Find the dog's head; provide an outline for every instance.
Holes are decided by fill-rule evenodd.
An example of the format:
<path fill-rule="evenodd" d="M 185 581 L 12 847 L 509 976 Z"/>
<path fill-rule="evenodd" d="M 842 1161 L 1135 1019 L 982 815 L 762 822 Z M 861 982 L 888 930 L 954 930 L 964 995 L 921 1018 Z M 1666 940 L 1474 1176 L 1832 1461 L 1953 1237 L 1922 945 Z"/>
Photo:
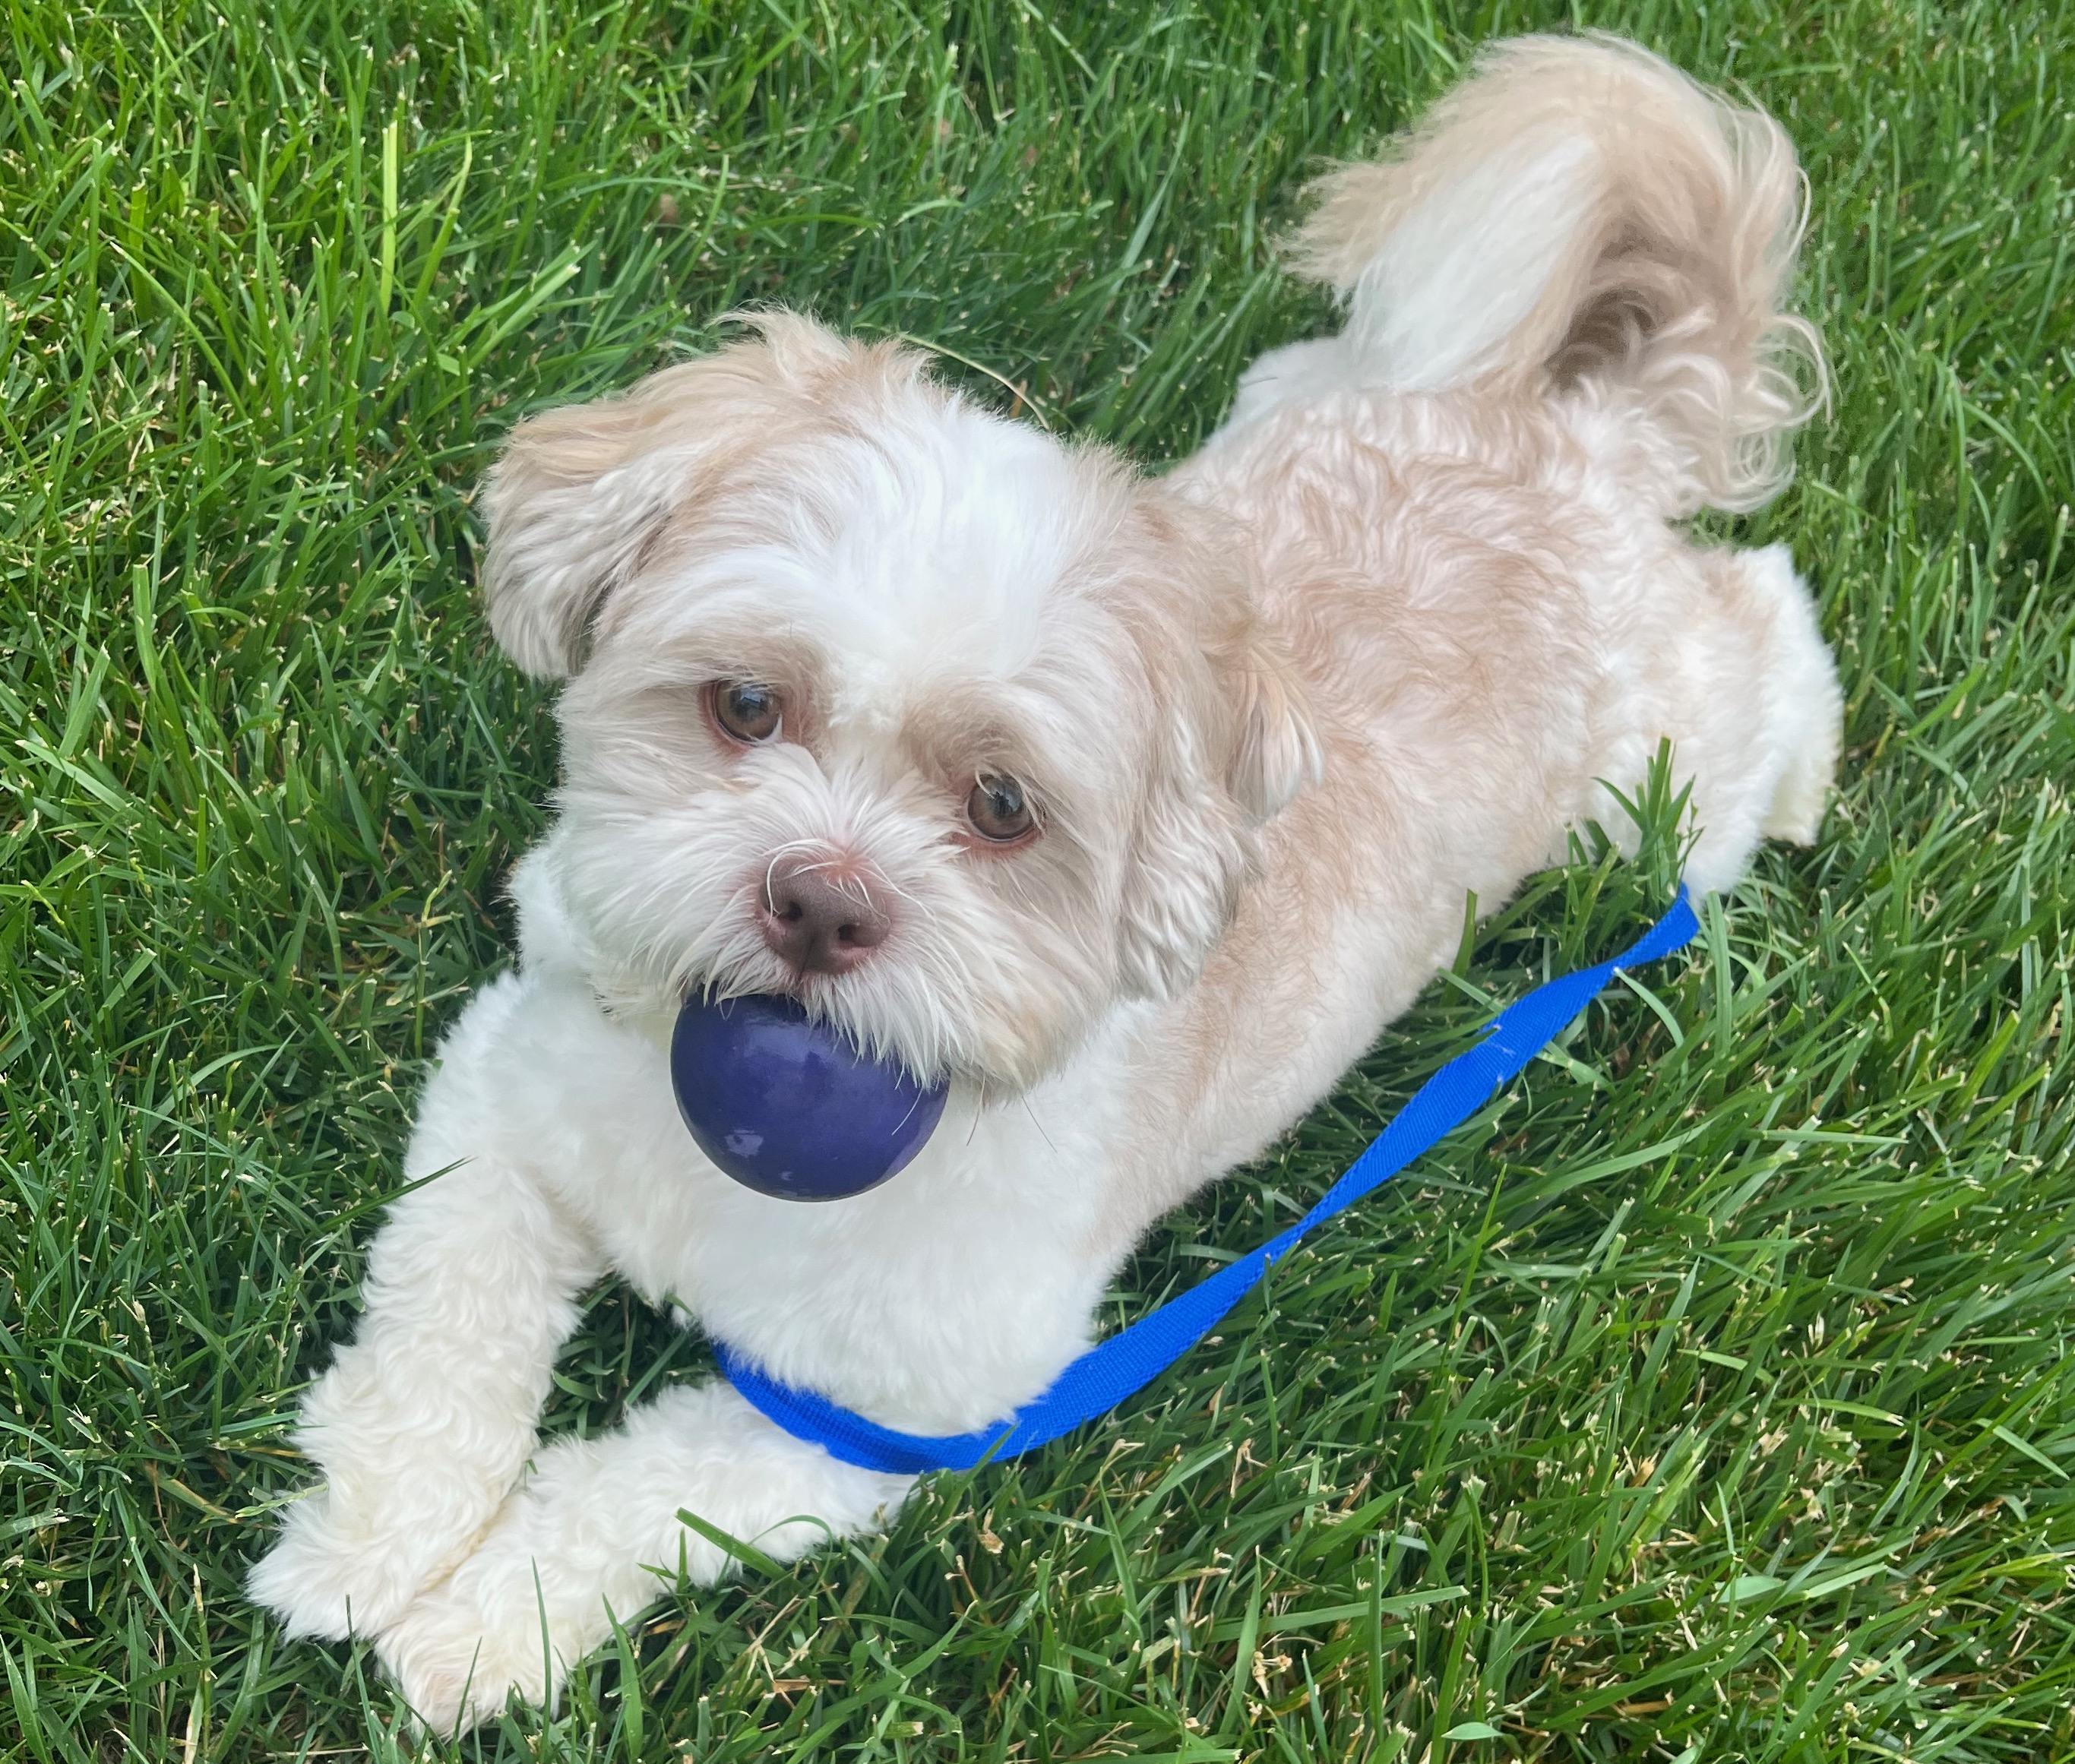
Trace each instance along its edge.
<path fill-rule="evenodd" d="M 671 1006 L 689 991 L 791 993 L 866 1046 L 926 1077 L 959 1075 L 1013 1089 L 1042 1076 L 1117 999 L 1170 996 L 1194 979 L 1225 925 L 1254 855 L 1256 830 L 1315 769 L 1316 748 L 1291 668 L 1251 605 L 1243 567 L 1210 519 L 1109 456 L 991 416 L 927 379 L 913 354 L 847 342 L 803 318 L 769 316 L 752 339 L 649 378 L 627 396 L 547 412 L 520 424 L 491 483 L 485 584 L 493 629 L 520 666 L 565 685 L 557 884 L 607 999 Z"/>

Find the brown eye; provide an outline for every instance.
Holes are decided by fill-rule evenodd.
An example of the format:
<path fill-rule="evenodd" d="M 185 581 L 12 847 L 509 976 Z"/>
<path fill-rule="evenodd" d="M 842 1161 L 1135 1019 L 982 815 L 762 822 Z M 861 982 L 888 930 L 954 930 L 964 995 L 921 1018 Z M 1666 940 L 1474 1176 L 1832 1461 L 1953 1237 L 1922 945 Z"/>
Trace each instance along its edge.
<path fill-rule="evenodd" d="M 1000 775 L 985 775 L 977 780 L 967 801 L 966 812 L 971 826 L 984 839 L 997 843 L 1009 843 L 1022 839 L 1037 826 L 1034 814 L 1021 784 L 1016 779 Z"/>
<path fill-rule="evenodd" d="M 756 744 L 768 741 L 781 731 L 783 705 L 776 689 L 756 682 L 723 681 L 709 688 L 711 715 L 723 733 L 743 743 Z"/>

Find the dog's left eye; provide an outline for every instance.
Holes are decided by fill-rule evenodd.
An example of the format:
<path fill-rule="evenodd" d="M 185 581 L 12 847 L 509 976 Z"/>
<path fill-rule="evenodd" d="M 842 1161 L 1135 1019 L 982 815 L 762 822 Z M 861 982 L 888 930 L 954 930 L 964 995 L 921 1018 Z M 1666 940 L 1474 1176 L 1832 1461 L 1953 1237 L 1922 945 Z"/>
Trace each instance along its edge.
<path fill-rule="evenodd" d="M 1032 831 L 1036 824 L 1034 812 L 1019 781 L 1000 775 L 984 775 L 977 780 L 967 801 L 967 817 L 976 832 L 994 843 L 1008 843 L 1020 839 Z"/>
<path fill-rule="evenodd" d="M 745 743 L 756 744 L 768 741 L 781 731 L 784 706 L 780 695 L 773 688 L 751 681 L 722 681 L 709 688 L 709 701 L 714 720 L 727 735 Z"/>

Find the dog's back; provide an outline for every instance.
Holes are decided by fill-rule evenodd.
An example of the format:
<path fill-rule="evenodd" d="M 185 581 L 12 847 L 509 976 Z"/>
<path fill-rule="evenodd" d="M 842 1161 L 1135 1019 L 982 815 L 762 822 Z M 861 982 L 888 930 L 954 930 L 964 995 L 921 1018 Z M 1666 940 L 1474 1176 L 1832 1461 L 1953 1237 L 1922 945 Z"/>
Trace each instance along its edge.
<path fill-rule="evenodd" d="M 1589 820 L 1632 851 L 1638 832 L 1612 792 L 1633 793 L 1668 739 L 1676 781 L 1692 785 L 1688 881 L 1701 890 L 1736 881 L 1762 837 L 1812 838 L 1837 753 L 1841 696 L 1810 598 L 1783 551 L 1696 546 L 1680 524 L 1701 507 L 1748 510 L 1775 495 L 1791 475 L 1791 435 L 1820 399 L 1822 358 L 1813 329 L 1784 311 L 1800 223 L 1798 171 L 1784 133 L 1763 114 L 1728 105 L 1643 50 L 1601 39 L 1533 38 L 1500 44 L 1391 155 L 1330 174 L 1298 244 L 1302 265 L 1347 299 L 1341 333 L 1272 352 L 1245 376 L 1231 421 L 1174 479 L 1185 495 L 1226 515 L 1251 550 L 1261 602 L 1298 661 L 1318 716 L 1327 776 L 1266 830 L 1270 866 L 1204 976 L 1191 1049 L 1216 1046 L 1234 1023 L 1223 1062 L 1196 1054 L 1171 1132 L 1201 1135 L 1203 1174 L 1249 1155 L 1329 1084 L 1456 946 L 1465 890 L 1491 909 Z"/>

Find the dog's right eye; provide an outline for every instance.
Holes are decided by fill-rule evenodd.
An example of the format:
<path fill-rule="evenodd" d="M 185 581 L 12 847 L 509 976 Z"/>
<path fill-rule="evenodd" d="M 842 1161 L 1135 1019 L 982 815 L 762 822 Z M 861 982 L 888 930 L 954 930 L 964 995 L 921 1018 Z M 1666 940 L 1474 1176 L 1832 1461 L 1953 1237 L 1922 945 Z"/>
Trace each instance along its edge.
<path fill-rule="evenodd" d="M 777 736 L 782 728 L 783 706 L 780 694 L 772 687 L 749 681 L 723 681 L 709 687 L 709 704 L 713 720 L 724 734 L 748 745 L 764 743 Z"/>
<path fill-rule="evenodd" d="M 1024 840 L 1037 826 L 1037 817 L 1021 783 L 1014 778 L 999 775 L 984 775 L 977 780 L 967 799 L 967 817 L 972 827 L 986 840 L 998 844 L 1013 844 Z"/>

